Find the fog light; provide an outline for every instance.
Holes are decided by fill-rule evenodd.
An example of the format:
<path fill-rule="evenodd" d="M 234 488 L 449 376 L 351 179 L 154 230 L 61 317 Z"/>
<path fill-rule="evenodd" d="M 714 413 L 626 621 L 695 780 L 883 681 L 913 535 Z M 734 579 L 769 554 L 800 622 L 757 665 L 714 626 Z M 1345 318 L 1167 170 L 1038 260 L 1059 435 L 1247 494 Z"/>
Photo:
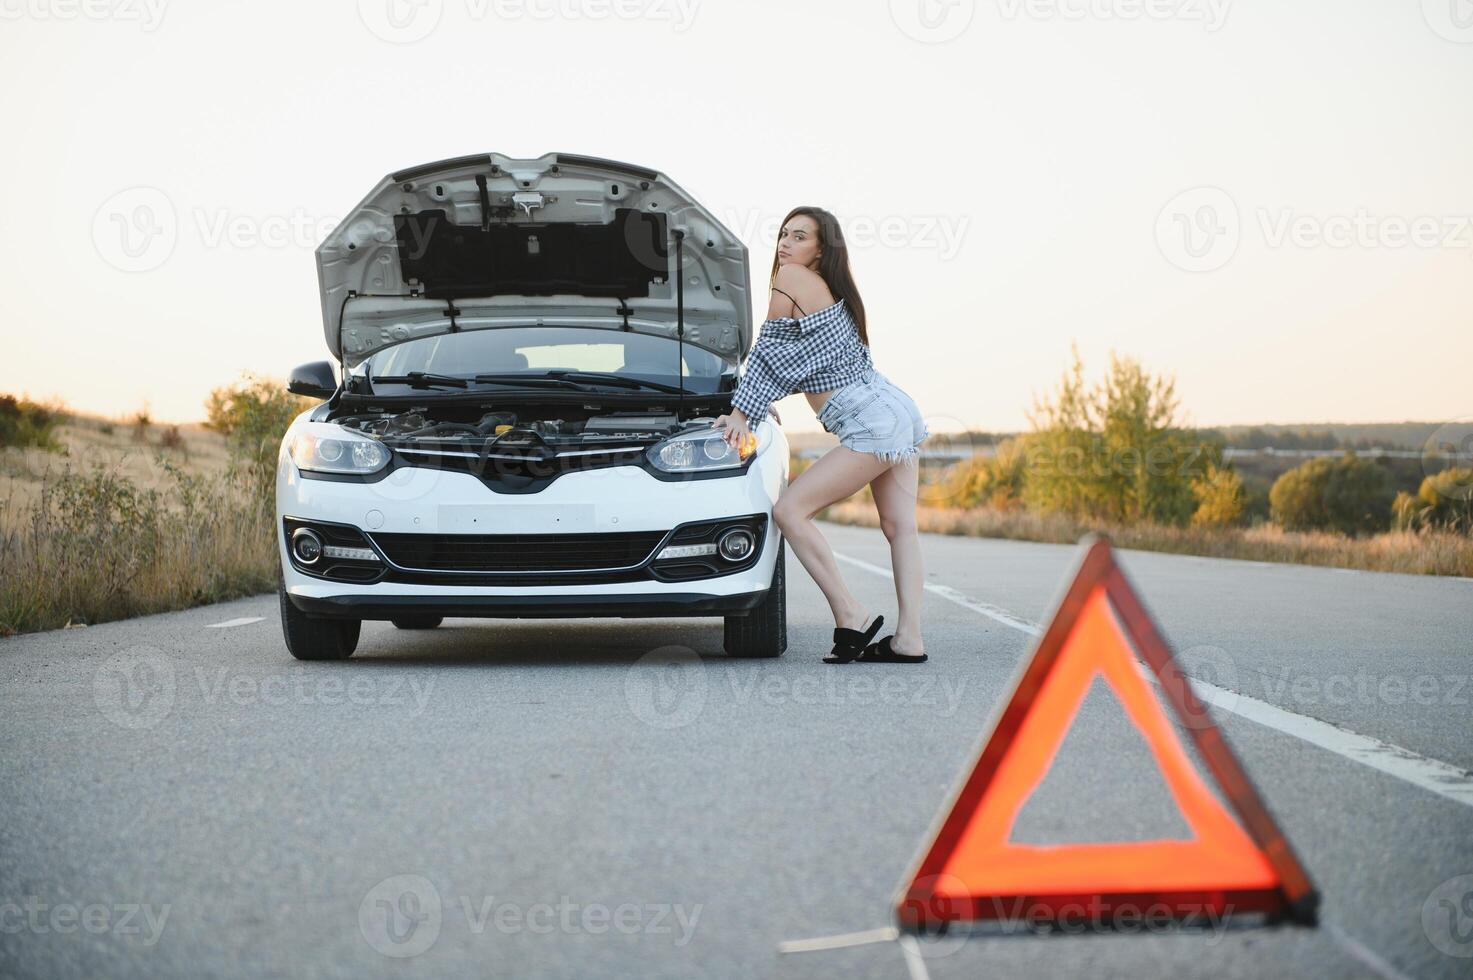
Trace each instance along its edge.
<path fill-rule="evenodd" d="M 304 527 L 293 532 L 291 541 L 294 554 L 301 563 L 309 565 L 317 562 L 322 557 L 323 543 L 321 538 L 315 531 Z"/>
<path fill-rule="evenodd" d="M 747 557 L 751 552 L 755 543 L 752 533 L 746 529 L 738 528 L 729 531 L 722 535 L 718 543 L 718 550 L 722 557 L 729 561 L 739 561 Z"/>

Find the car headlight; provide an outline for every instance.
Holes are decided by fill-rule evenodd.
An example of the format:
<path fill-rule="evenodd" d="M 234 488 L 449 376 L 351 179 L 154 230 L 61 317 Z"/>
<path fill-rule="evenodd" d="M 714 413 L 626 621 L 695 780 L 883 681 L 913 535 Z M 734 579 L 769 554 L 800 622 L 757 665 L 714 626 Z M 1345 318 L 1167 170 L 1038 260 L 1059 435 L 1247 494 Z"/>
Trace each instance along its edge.
<path fill-rule="evenodd" d="M 298 432 L 288 444 L 288 451 L 294 463 L 302 470 L 338 474 L 372 474 L 384 468 L 390 462 L 390 452 L 381 444 L 373 440 L 353 434 L 336 426 L 325 425 Z"/>
<path fill-rule="evenodd" d="M 762 444 L 758 436 L 751 433 L 738 449 L 733 449 L 725 440 L 720 429 L 709 427 L 675 435 L 650 447 L 646 454 L 651 464 L 662 471 L 675 473 L 708 471 L 740 468 L 756 455 Z"/>

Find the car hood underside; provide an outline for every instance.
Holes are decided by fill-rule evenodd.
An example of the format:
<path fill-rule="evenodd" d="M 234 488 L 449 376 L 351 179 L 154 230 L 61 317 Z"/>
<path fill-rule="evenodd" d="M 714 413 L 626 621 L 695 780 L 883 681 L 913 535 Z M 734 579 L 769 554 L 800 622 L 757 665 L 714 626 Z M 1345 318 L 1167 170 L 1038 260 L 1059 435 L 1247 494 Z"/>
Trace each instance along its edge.
<path fill-rule="evenodd" d="M 458 331 L 538 324 L 597 327 L 675 338 L 683 322 L 683 340 L 735 363 L 751 348 L 752 326 L 747 250 L 744 244 L 680 187 L 660 173 L 630 164 L 558 152 L 523 160 L 492 153 L 433 163 L 387 176 L 334 230 L 316 251 L 326 344 L 335 356 L 350 368 L 379 350 L 411 339 Z"/>

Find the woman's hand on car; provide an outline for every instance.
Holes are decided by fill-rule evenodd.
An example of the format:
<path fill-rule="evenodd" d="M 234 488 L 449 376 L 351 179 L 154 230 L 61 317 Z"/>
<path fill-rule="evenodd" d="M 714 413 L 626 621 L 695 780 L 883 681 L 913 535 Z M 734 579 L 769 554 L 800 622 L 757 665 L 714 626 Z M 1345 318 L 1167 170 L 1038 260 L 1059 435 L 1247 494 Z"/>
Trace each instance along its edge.
<path fill-rule="evenodd" d="M 740 409 L 733 409 L 731 414 L 718 416 L 715 421 L 715 425 L 721 432 L 723 438 L 733 449 L 740 449 L 743 440 L 749 438 L 751 434 L 745 416 Z"/>

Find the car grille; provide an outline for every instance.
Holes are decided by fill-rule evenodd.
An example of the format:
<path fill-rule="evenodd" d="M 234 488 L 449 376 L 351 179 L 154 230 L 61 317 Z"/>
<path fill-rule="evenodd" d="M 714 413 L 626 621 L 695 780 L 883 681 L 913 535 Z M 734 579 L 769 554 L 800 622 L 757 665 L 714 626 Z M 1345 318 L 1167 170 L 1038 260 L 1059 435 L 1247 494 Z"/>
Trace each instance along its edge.
<path fill-rule="evenodd" d="M 601 533 L 465 535 L 395 533 L 369 535 L 394 564 L 403 568 L 447 572 L 546 572 L 616 569 L 643 563 L 668 532 L 655 531 Z"/>

